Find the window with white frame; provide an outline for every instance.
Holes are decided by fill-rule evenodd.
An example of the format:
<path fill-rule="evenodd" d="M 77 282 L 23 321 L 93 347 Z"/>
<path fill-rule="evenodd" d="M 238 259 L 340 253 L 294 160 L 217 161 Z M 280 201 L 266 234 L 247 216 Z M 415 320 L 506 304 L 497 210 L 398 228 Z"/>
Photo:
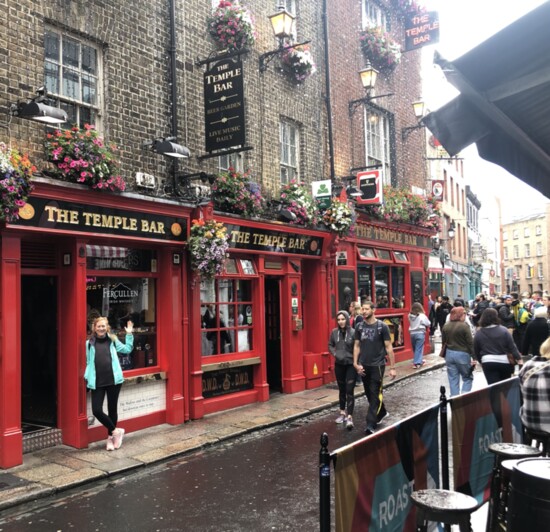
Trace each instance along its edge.
<path fill-rule="evenodd" d="M 291 180 L 299 178 L 298 166 L 299 162 L 299 129 L 297 125 L 287 120 L 281 120 L 280 125 L 280 180 L 282 184 L 289 183 Z"/>
<path fill-rule="evenodd" d="M 524 237 L 529 237 L 530 235 L 530 229 L 529 227 L 525 227 L 524 230 Z"/>
<path fill-rule="evenodd" d="M 542 229 L 540 225 L 537 225 L 535 230 L 536 236 L 540 236 L 542 233 Z"/>
<path fill-rule="evenodd" d="M 543 263 L 538 263 L 537 266 L 537 275 L 539 279 L 542 279 L 543 277 Z"/>
<path fill-rule="evenodd" d="M 525 252 L 524 255 L 526 257 L 530 257 L 530 244 L 525 244 L 524 251 Z"/>
<path fill-rule="evenodd" d="M 503 231 L 502 237 L 503 241 L 507 241 L 508 239 L 508 233 L 507 231 Z"/>
<path fill-rule="evenodd" d="M 542 242 L 537 242 L 536 245 L 536 254 L 537 256 L 541 256 L 543 255 Z"/>
<path fill-rule="evenodd" d="M 218 167 L 219 171 L 227 171 L 231 168 L 237 172 L 244 172 L 244 166 L 243 157 L 242 151 L 238 153 L 233 153 L 225 155 L 220 155 L 218 159 Z"/>
<path fill-rule="evenodd" d="M 519 237 L 519 231 L 516 229 L 514 229 L 513 232 L 513 239 L 518 239 Z"/>
<path fill-rule="evenodd" d="M 68 115 L 67 128 L 75 124 L 81 127 L 85 124 L 95 125 L 97 130 L 101 113 L 100 105 L 101 81 L 101 55 L 99 49 L 94 45 L 82 39 L 58 30 L 49 28 L 45 30 L 44 45 L 44 71 L 45 87 L 48 93 Z"/>
<path fill-rule="evenodd" d="M 366 166 L 372 167 L 379 166 L 380 171 L 383 178 L 383 184 L 387 185 L 391 184 L 390 151 L 389 120 L 385 114 L 371 108 L 365 108 L 365 117 L 366 155 L 365 153 Z"/>
<path fill-rule="evenodd" d="M 530 264 L 526 266 L 526 279 L 530 279 L 533 277 L 534 273 L 534 266 Z"/>
<path fill-rule="evenodd" d="M 362 28 L 371 27 L 381 27 L 385 31 L 389 31 L 390 28 L 389 23 L 389 18 L 384 10 L 380 6 L 378 3 L 372 0 L 362 0 Z"/>
<path fill-rule="evenodd" d="M 515 259 L 519 258 L 519 246 L 517 245 L 516 244 L 513 248 L 514 257 Z"/>
<path fill-rule="evenodd" d="M 508 260 L 508 249 L 506 246 L 504 249 L 504 260 Z"/>

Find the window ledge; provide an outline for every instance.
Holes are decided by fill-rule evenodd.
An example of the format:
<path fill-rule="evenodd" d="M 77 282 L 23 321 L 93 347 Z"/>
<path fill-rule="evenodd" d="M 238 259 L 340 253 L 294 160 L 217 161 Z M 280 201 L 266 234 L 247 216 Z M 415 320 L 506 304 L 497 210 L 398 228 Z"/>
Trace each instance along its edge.
<path fill-rule="evenodd" d="M 146 374 L 130 377 L 125 378 L 124 383 L 126 385 L 133 385 L 140 384 L 151 381 L 166 380 L 166 372 L 158 372 L 156 373 Z"/>

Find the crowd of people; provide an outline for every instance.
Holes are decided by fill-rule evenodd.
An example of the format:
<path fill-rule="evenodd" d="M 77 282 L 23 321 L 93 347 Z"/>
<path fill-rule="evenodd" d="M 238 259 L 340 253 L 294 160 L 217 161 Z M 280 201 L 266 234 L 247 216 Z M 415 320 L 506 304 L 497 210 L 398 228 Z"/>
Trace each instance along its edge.
<path fill-rule="evenodd" d="M 519 378 L 525 400 L 521 415 L 526 429 L 536 432 L 550 432 L 550 412 L 547 407 L 550 399 L 550 293 L 537 291 L 532 294 L 523 293 L 521 298 L 515 293 L 492 298 L 479 293 L 473 301 L 467 303 L 460 295 L 451 302 L 447 295 L 430 301 L 427 315 L 421 303 L 413 303 L 409 316 L 409 329 L 413 351 L 413 367 L 418 370 L 423 364 L 424 345 L 428 332 L 431 337 L 439 329 L 445 349 L 445 358 L 451 396 L 470 391 L 472 387 L 474 370 L 479 362 L 489 385 L 512 377 L 516 366 L 520 367 Z M 369 404 L 365 433 L 372 434 L 382 419 L 387 416 L 382 394 L 382 382 L 386 365 L 390 364 L 390 378 L 396 378 L 395 361 L 388 325 L 375 317 L 375 304 L 366 300 L 361 304 L 353 302 L 348 311 L 342 310 L 337 313 L 337 326 L 329 337 L 329 350 L 335 358 L 335 371 L 339 392 L 340 411 L 336 421 L 346 426 L 350 431 L 353 427 L 354 389 L 358 378 L 362 384 Z M 523 365 L 524 358 L 529 360 Z"/>

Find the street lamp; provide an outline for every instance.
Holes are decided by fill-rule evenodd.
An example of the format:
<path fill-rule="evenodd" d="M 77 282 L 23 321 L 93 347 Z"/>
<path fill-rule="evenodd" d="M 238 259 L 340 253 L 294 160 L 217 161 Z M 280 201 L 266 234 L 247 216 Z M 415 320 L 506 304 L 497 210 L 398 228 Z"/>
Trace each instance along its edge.
<path fill-rule="evenodd" d="M 418 100 L 412 103 L 414 115 L 419 120 L 423 118 L 425 111 L 425 104 L 422 100 Z M 419 123 L 413 126 L 404 127 L 401 132 L 402 134 L 402 141 L 405 142 L 412 131 L 425 127 L 423 123 L 419 122 Z"/>
<path fill-rule="evenodd" d="M 359 99 L 353 100 L 348 103 L 349 116 L 351 118 L 360 105 L 368 103 L 372 100 L 383 97 L 392 96 L 393 93 L 371 96 L 371 91 L 375 88 L 378 72 L 371 64 L 368 60 L 365 68 L 358 72 L 361 82 L 363 88 L 367 94 L 365 97 Z"/>

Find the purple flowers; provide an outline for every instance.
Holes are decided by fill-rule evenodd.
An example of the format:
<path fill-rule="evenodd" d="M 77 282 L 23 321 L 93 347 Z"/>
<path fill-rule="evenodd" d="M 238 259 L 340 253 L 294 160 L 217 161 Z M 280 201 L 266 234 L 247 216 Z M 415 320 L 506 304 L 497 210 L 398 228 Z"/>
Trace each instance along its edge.
<path fill-rule="evenodd" d="M 187 244 L 190 254 L 192 270 L 203 279 L 212 279 L 216 274 L 222 274 L 229 246 L 228 241 L 227 229 L 223 224 L 214 220 L 194 219 L 191 226 L 190 235 Z"/>
<path fill-rule="evenodd" d="M 265 207 L 265 201 L 261 193 L 261 189 L 259 185 L 251 180 L 249 172 L 244 173 L 236 172 L 232 167 L 226 172 L 221 172 L 212 186 L 212 197 L 216 209 L 230 213 L 248 216 L 257 216 L 261 215 Z"/>
<path fill-rule="evenodd" d="M 302 45 L 304 46 L 298 46 L 292 49 L 289 49 L 282 53 L 281 58 L 281 63 L 284 71 L 297 83 L 301 83 L 317 71 L 312 55 L 308 46 Z"/>
<path fill-rule="evenodd" d="M 360 36 L 360 45 L 363 53 L 370 61 L 374 67 L 380 70 L 393 70 L 399 64 L 401 57 L 401 49 L 398 43 L 394 41 L 390 34 L 386 33 L 379 27 L 373 27 L 364 29 Z"/>
<path fill-rule="evenodd" d="M 32 175 L 36 169 L 31 163 L 26 155 L 21 155 L 17 150 L 8 148 L 5 144 L 0 142 L 0 202 L 1 207 L 0 214 L 0 219 L 9 222 L 16 221 L 19 217 L 19 209 L 25 205 L 29 196 L 33 189 L 31 181 Z"/>

